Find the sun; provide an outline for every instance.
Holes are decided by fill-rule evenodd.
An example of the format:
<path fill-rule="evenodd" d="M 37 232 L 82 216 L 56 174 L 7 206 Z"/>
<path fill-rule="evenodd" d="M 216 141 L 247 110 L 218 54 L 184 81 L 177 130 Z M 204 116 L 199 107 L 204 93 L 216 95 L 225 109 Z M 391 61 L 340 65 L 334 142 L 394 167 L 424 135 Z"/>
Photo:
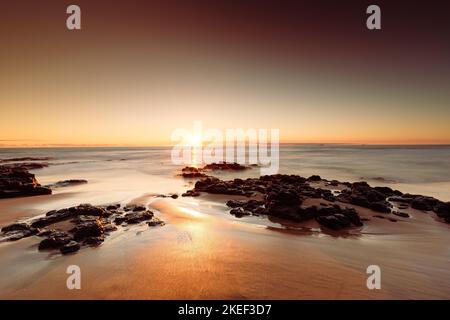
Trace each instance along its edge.
<path fill-rule="evenodd" d="M 203 141 L 202 136 L 197 134 L 198 135 L 193 135 L 190 140 L 190 145 L 194 147 L 197 147 L 202 146 Z"/>

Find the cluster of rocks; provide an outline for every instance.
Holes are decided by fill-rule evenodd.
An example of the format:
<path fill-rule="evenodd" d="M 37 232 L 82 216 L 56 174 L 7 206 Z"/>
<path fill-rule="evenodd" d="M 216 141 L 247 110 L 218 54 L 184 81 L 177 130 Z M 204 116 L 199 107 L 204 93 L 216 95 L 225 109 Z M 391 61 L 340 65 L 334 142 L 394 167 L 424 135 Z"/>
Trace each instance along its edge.
<path fill-rule="evenodd" d="M 324 180 L 316 175 L 306 178 L 296 175 L 288 175 L 276 174 L 258 178 L 238 179 L 224 181 L 214 177 L 207 177 L 196 182 L 194 188 L 186 192 L 183 196 L 198 196 L 201 192 L 239 196 L 244 196 L 253 199 L 247 200 L 231 200 L 226 203 L 231 209 L 230 213 L 238 217 L 250 215 L 263 215 L 285 219 L 296 222 L 314 219 L 321 225 L 334 230 L 355 226 L 361 226 L 363 223 L 356 210 L 344 205 L 349 204 L 367 208 L 373 211 L 385 214 L 393 214 L 402 218 L 408 218 L 409 214 L 393 210 L 392 202 L 401 202 L 396 206 L 400 209 L 412 208 L 425 211 L 433 211 L 445 222 L 450 223 L 450 202 L 446 203 L 431 197 L 406 194 L 388 187 L 372 187 L 365 182 L 358 182 L 354 183 Z M 323 203 L 319 206 L 304 206 L 303 202 L 307 199 L 322 199 L 329 203 Z M 316 185 L 336 186 L 340 185 L 340 190 L 329 190 Z M 393 218 L 387 218 L 391 221 L 398 221 Z M 329 206 L 330 202 L 335 204 Z"/>
<path fill-rule="evenodd" d="M 202 178 L 211 177 L 207 174 L 203 171 L 220 171 L 224 170 L 229 171 L 240 171 L 249 169 L 253 166 L 246 166 L 235 162 L 233 163 L 222 162 L 220 163 L 215 163 L 207 164 L 200 168 L 195 167 L 191 166 L 187 166 L 182 169 L 181 175 L 186 178 Z"/>
<path fill-rule="evenodd" d="M 231 170 L 238 171 L 245 170 L 251 168 L 248 166 L 242 165 L 238 163 L 234 162 L 235 163 L 220 162 L 222 163 L 214 163 L 208 164 L 203 167 L 204 170 Z"/>
<path fill-rule="evenodd" d="M 13 165 L 0 165 L 0 198 L 8 198 L 30 196 L 51 194 L 51 189 L 46 187 L 41 186 L 37 181 L 34 174 L 29 173 L 28 164 L 15 164 Z"/>
<path fill-rule="evenodd" d="M 109 234 L 117 230 L 120 225 L 126 224 L 130 225 L 145 222 L 150 226 L 162 225 L 165 223 L 153 215 L 155 214 L 143 206 L 127 206 L 123 208 L 118 204 L 103 207 L 93 206 L 89 204 L 82 204 L 78 206 L 57 210 L 48 211 L 45 216 L 36 219 L 29 222 L 16 223 L 6 226 L 1 229 L 1 233 L 3 240 L 14 241 L 34 235 L 45 238 L 39 244 L 39 250 L 59 250 L 64 254 L 77 251 L 83 246 L 96 246 L 102 243 Z M 57 224 L 63 222 L 66 228 L 58 228 Z"/>
<path fill-rule="evenodd" d="M 187 166 L 182 169 L 182 171 L 181 175 L 185 178 L 197 178 L 208 177 L 208 175 L 202 172 L 202 168 L 193 167 L 191 166 Z"/>
<path fill-rule="evenodd" d="M 450 202 L 444 202 L 432 197 L 420 195 L 415 195 L 406 193 L 400 196 L 393 196 L 389 198 L 389 201 L 399 203 L 399 208 L 406 208 L 410 207 L 417 210 L 426 211 L 433 211 L 438 217 L 443 219 L 446 223 L 450 223 Z"/>
<path fill-rule="evenodd" d="M 354 183 L 346 183 L 347 188 L 341 191 L 338 197 L 337 195 L 337 200 L 344 203 L 349 203 L 363 207 L 368 208 L 374 211 L 382 213 L 391 213 L 392 204 L 387 201 L 388 197 L 395 196 L 400 196 L 403 194 L 397 190 L 393 190 L 388 187 L 372 187 L 366 182 L 356 182 Z"/>
<path fill-rule="evenodd" d="M 334 230 L 338 230 L 352 226 L 362 226 L 363 222 L 354 208 L 343 208 L 337 204 L 330 206 L 324 204 L 320 206 L 302 206 L 302 197 L 292 193 L 276 192 L 272 192 L 262 200 L 230 200 L 225 204 L 231 208 L 230 213 L 240 218 L 249 215 L 254 215 L 258 216 L 262 215 L 289 220 L 296 222 L 301 222 L 314 219 L 321 225 Z"/>

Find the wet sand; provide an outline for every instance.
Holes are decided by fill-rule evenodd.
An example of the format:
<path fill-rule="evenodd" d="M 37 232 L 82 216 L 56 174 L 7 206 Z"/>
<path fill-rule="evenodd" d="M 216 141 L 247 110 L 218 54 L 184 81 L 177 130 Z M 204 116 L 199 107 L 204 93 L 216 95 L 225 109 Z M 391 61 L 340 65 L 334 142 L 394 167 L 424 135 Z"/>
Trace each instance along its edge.
<path fill-rule="evenodd" d="M 223 202 L 214 197 L 171 199 L 155 198 L 152 194 L 135 198 L 134 203 L 149 204 L 167 224 L 161 227 L 149 228 L 145 225 L 132 227 L 126 232 L 120 232 L 109 237 L 100 247 L 84 249 L 73 255 L 64 256 L 37 251 L 38 237 L 33 237 L 14 242 L 0 244 L 0 298 L 5 299 L 236 299 L 372 299 L 449 298 L 450 292 L 448 226 L 421 212 L 410 212 L 413 217 L 395 223 L 382 219 L 351 233 L 337 235 L 320 233 L 313 224 L 305 226 L 310 232 L 290 232 L 278 223 L 263 218 L 237 219 L 225 212 Z M 382 290 L 368 290 L 366 286 L 366 267 L 372 264 L 380 265 L 382 272 Z M 80 266 L 82 275 L 82 290 L 68 290 L 66 286 L 66 267 L 73 264 Z M 38 196 L 26 200 L 39 202 Z M 373 214 L 368 211 L 361 216 Z"/>

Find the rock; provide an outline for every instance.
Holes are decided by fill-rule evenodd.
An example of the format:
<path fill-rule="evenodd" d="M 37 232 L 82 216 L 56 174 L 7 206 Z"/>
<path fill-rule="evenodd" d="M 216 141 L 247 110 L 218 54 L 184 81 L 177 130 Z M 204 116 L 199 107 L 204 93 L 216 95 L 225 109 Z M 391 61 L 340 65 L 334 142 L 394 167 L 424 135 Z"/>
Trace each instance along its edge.
<path fill-rule="evenodd" d="M 378 192 L 382 194 L 386 197 L 395 196 L 401 196 L 402 194 L 403 193 L 397 190 L 394 190 L 388 187 L 374 187 L 373 189 Z"/>
<path fill-rule="evenodd" d="M 118 229 L 115 225 L 111 223 L 108 223 L 103 225 L 104 233 L 109 233 L 117 230 Z"/>
<path fill-rule="evenodd" d="M 385 213 L 390 213 L 391 211 L 390 205 L 388 202 L 384 201 L 378 201 L 380 202 L 376 202 L 370 203 L 370 209 L 371 209 L 378 212 Z"/>
<path fill-rule="evenodd" d="M 103 235 L 101 236 L 91 236 L 84 239 L 83 243 L 87 245 L 93 246 L 97 246 L 101 244 L 105 239 Z"/>
<path fill-rule="evenodd" d="M 396 211 L 392 211 L 393 214 L 397 216 L 405 218 L 409 218 L 411 216 L 407 213 L 405 213 Z"/>
<path fill-rule="evenodd" d="M 185 178 L 201 178 L 208 177 L 208 175 L 201 172 L 184 172 L 180 175 Z"/>
<path fill-rule="evenodd" d="M 27 223 L 16 223 L 6 226 L 1 229 L 1 233 L 4 235 L 3 240 L 12 241 L 16 241 L 26 237 L 28 237 L 36 234 L 39 233 L 39 229 L 36 228 L 31 226 Z"/>
<path fill-rule="evenodd" d="M 234 209 L 230 210 L 230 214 L 231 214 L 237 217 L 238 218 L 240 218 L 244 216 L 248 216 L 251 215 L 251 212 L 243 209 L 242 207 L 238 207 L 236 208 L 232 208 Z"/>
<path fill-rule="evenodd" d="M 0 198 L 5 198 L 22 197 L 29 196 L 44 195 L 51 194 L 51 189 L 43 187 L 38 183 L 36 179 L 34 174 L 29 173 L 26 166 L 14 165 L 15 166 L 0 165 Z"/>
<path fill-rule="evenodd" d="M 178 194 L 172 194 L 170 197 L 174 199 L 177 199 L 178 198 Z"/>
<path fill-rule="evenodd" d="M 412 202 L 414 198 L 408 197 L 405 195 L 402 196 L 392 196 L 387 200 L 394 202 L 398 202 L 408 204 Z"/>
<path fill-rule="evenodd" d="M 136 224 L 153 218 L 153 212 L 152 212 L 148 210 L 147 211 L 141 212 L 134 212 L 128 213 L 124 216 L 115 218 L 114 222 L 117 224 L 127 223 L 128 224 Z"/>
<path fill-rule="evenodd" d="M 183 168 L 182 171 L 183 172 L 189 173 L 190 172 L 198 172 L 200 171 L 199 168 L 190 166 L 187 166 Z"/>
<path fill-rule="evenodd" d="M 356 195 L 352 195 L 350 198 L 350 203 L 356 205 L 367 208 L 371 205 L 369 201 L 364 197 Z M 338 196 L 338 200 L 341 200 L 340 196 L 339 198 Z M 343 202 L 345 202 L 344 200 Z"/>
<path fill-rule="evenodd" d="M 120 208 L 122 206 L 119 204 L 115 204 L 113 205 L 108 205 L 106 208 L 106 210 L 110 211 L 114 211 Z"/>
<path fill-rule="evenodd" d="M 318 175 L 313 175 L 309 177 L 308 176 L 307 181 L 314 182 L 320 181 L 322 180 L 320 176 Z"/>
<path fill-rule="evenodd" d="M 152 227 L 153 226 L 163 226 L 165 224 L 164 221 L 163 221 L 156 217 L 153 217 L 149 222 L 148 220 L 147 224 Z"/>
<path fill-rule="evenodd" d="M 71 237 L 67 235 L 68 236 L 54 237 L 55 236 L 51 237 L 45 239 L 41 241 L 38 247 L 39 250 L 58 249 L 72 241 Z"/>
<path fill-rule="evenodd" d="M 4 235 L 3 240 L 10 241 L 15 241 L 34 235 L 32 234 L 35 234 L 28 230 L 14 230 L 16 231 L 12 231 L 2 234 Z"/>
<path fill-rule="evenodd" d="M 445 202 L 447 203 L 441 202 L 440 202 L 434 206 L 433 210 L 439 217 L 444 218 L 450 216 L 450 202 Z"/>
<path fill-rule="evenodd" d="M 64 254 L 72 253 L 77 251 L 80 250 L 80 245 L 75 241 L 70 241 L 70 242 L 61 247 L 60 250 L 61 253 Z"/>
<path fill-rule="evenodd" d="M 233 208 L 242 207 L 245 203 L 245 201 L 235 200 L 230 200 L 226 202 L 226 205 L 231 208 Z"/>
<path fill-rule="evenodd" d="M 10 225 L 9 225 L 2 228 L 1 231 L 2 232 L 4 233 L 12 231 L 16 231 L 21 230 L 21 231 L 25 230 L 29 230 L 30 229 L 30 225 L 26 223 L 15 223 Z"/>
<path fill-rule="evenodd" d="M 433 210 L 433 207 L 439 203 L 439 201 L 433 197 L 419 196 L 413 199 L 411 203 L 411 207 L 418 210 L 429 211 Z"/>
<path fill-rule="evenodd" d="M 69 180 L 59 181 L 53 184 L 47 185 L 45 186 L 48 188 L 58 188 L 71 186 L 85 184 L 89 182 L 87 180 L 79 179 L 71 179 Z"/>
<path fill-rule="evenodd" d="M 194 190 L 187 190 L 186 192 L 182 194 L 182 197 L 186 197 L 190 196 L 191 197 L 195 197 L 200 196 L 200 193 L 199 193 Z"/>
<path fill-rule="evenodd" d="M 230 163 L 225 162 L 221 163 L 213 163 L 205 165 L 202 169 L 205 170 L 232 170 L 239 171 L 244 170 L 249 168 L 249 167 L 236 163 Z"/>
<path fill-rule="evenodd" d="M 97 237 L 103 235 L 104 231 L 104 229 L 102 223 L 97 219 L 98 220 L 79 223 L 77 226 L 69 231 L 74 234 L 73 235 L 74 239 L 78 241 L 90 237 Z"/>
<path fill-rule="evenodd" d="M 348 218 L 345 216 L 341 214 L 334 214 L 336 215 L 324 216 L 320 216 L 316 218 L 316 221 L 321 225 L 333 230 L 339 230 L 350 226 L 350 222 Z"/>
<path fill-rule="evenodd" d="M 34 220 L 31 225 L 33 227 L 40 228 L 48 226 L 55 223 L 80 216 L 89 216 L 98 217 L 107 216 L 111 214 L 111 213 L 102 208 L 93 206 L 89 204 L 81 204 L 81 205 L 64 209 L 58 210 L 54 210 L 47 212 L 45 217 Z"/>
<path fill-rule="evenodd" d="M 363 226 L 362 220 L 359 216 L 355 209 L 351 208 L 346 208 L 343 210 L 341 210 L 342 214 L 346 216 L 350 221 L 353 225 L 358 226 Z"/>

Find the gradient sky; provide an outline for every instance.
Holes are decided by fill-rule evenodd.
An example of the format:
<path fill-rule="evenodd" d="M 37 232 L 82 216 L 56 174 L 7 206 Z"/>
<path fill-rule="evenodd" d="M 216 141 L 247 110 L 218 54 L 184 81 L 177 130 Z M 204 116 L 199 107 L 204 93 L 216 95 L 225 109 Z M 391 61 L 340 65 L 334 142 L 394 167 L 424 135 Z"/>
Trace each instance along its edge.
<path fill-rule="evenodd" d="M 19 1 L 0 4 L 0 146 L 24 145 L 170 145 L 171 132 L 178 128 L 192 129 L 194 120 L 201 120 L 206 128 L 279 128 L 282 142 L 343 143 L 450 143 L 450 37 L 449 6 L 443 1 L 389 1 L 307 1 L 216 0 L 190 1 L 83 1 Z M 382 31 L 368 31 L 365 26 L 365 8 L 374 2 L 382 8 Z M 66 6 L 77 3 L 82 9 L 82 31 L 66 30 Z"/>

